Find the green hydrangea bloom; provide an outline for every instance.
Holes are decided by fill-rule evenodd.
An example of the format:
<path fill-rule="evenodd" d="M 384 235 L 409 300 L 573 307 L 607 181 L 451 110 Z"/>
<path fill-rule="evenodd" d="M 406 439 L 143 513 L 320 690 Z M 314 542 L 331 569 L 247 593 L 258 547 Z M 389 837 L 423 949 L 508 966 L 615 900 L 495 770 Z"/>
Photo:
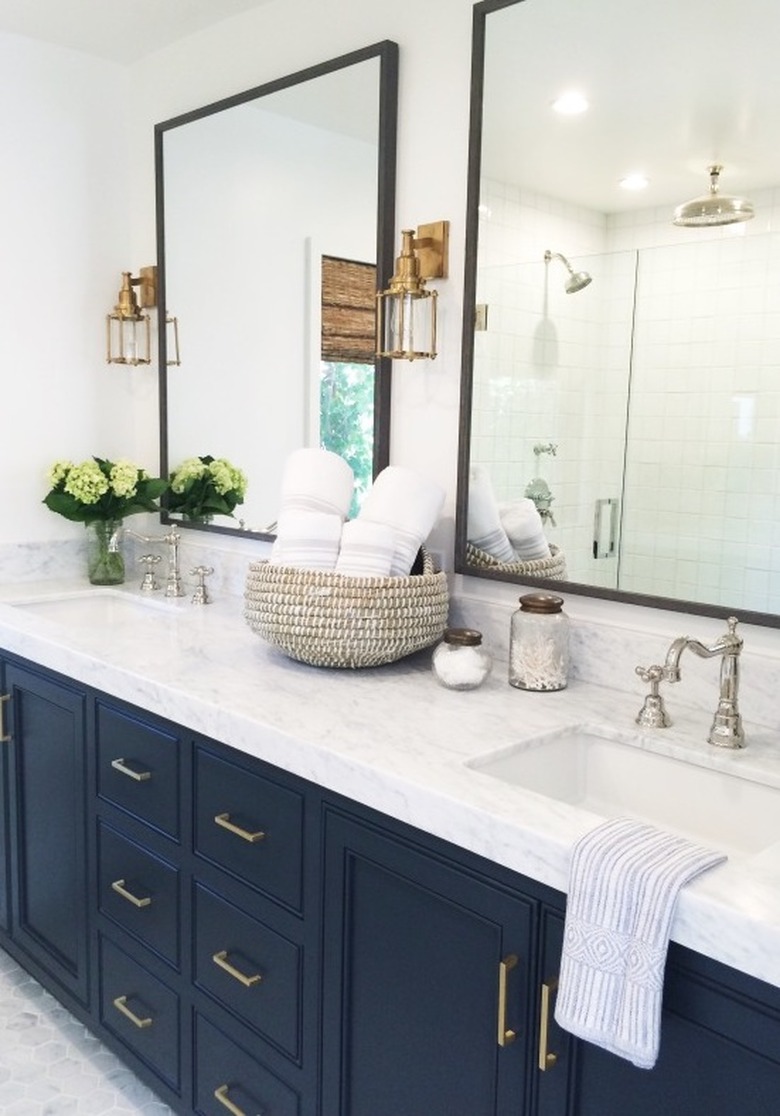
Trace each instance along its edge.
<path fill-rule="evenodd" d="M 110 469 L 110 481 L 111 489 L 117 497 L 130 497 L 136 494 L 138 482 L 142 477 L 143 473 L 137 466 L 126 460 L 118 460 Z"/>
<path fill-rule="evenodd" d="M 207 466 L 203 464 L 199 458 L 188 458 L 183 461 L 172 476 L 170 486 L 173 492 L 180 493 L 184 491 L 187 484 L 204 476 L 207 471 Z"/>
<path fill-rule="evenodd" d="M 72 462 L 68 460 L 59 460 L 54 463 L 47 472 L 47 479 L 51 487 L 55 488 L 61 484 L 65 479 L 70 471 L 74 466 Z"/>
<path fill-rule="evenodd" d="M 101 496 L 108 492 L 109 486 L 108 480 L 95 460 L 88 460 L 72 467 L 65 478 L 64 491 L 87 506 L 97 503 Z"/>

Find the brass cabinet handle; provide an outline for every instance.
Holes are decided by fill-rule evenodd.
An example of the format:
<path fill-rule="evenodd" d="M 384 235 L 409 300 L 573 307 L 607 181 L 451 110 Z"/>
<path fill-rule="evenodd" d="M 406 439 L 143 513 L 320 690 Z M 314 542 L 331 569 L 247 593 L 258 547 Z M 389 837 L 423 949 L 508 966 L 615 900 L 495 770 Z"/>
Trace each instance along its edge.
<path fill-rule="evenodd" d="M 117 771 L 135 781 L 141 782 L 151 779 L 151 772 L 147 770 L 137 771 L 127 766 L 127 761 L 123 758 L 117 758 L 111 761 L 111 767 Z"/>
<path fill-rule="evenodd" d="M 231 1116 L 246 1116 L 243 1110 L 233 1103 L 227 1095 L 230 1087 L 227 1083 L 214 1090 L 214 1096 L 231 1114 Z"/>
<path fill-rule="evenodd" d="M 11 742 L 11 734 L 5 732 L 4 721 L 4 709 L 5 703 L 9 701 L 12 696 L 9 694 L 2 694 L 0 697 L 0 743 Z"/>
<path fill-rule="evenodd" d="M 243 973 L 227 961 L 228 953 L 227 949 L 214 954 L 212 958 L 215 964 L 221 968 L 245 987 L 251 987 L 261 982 L 262 978 L 261 974 L 256 973 L 249 976 Z"/>
<path fill-rule="evenodd" d="M 255 843 L 265 838 L 266 834 L 262 831 L 252 832 L 242 828 L 231 822 L 229 813 L 221 813 L 214 817 L 215 824 L 242 838 L 250 843 Z"/>
<path fill-rule="evenodd" d="M 113 1000 L 114 1007 L 138 1028 L 143 1029 L 150 1027 L 153 1023 L 153 1019 L 149 1017 L 142 1018 L 136 1015 L 127 1005 L 127 996 L 122 995 Z"/>
<path fill-rule="evenodd" d="M 544 1072 L 554 1067 L 558 1059 L 558 1054 L 548 1051 L 550 1018 L 552 998 L 558 987 L 558 982 L 557 978 L 551 981 L 541 983 L 540 1025 L 538 1059 L 538 1068 Z"/>
<path fill-rule="evenodd" d="M 111 889 L 137 908 L 141 908 L 148 907 L 152 901 L 151 897 L 144 897 L 140 898 L 132 894 L 126 887 L 126 882 L 124 878 L 111 882 Z"/>
<path fill-rule="evenodd" d="M 499 1046 L 504 1047 L 515 1041 L 517 1034 L 514 1030 L 507 1028 L 506 1021 L 507 1017 L 508 973 L 518 965 L 518 957 L 512 953 L 499 963 L 498 1009 L 497 1022 L 497 1041 Z"/>

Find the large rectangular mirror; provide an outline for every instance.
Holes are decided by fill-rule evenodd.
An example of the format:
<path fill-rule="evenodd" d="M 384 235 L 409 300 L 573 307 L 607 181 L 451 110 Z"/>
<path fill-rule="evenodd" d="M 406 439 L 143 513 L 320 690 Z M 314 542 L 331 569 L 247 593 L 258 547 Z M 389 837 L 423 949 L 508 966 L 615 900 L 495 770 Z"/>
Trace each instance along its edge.
<path fill-rule="evenodd" d="M 388 460 L 391 362 L 374 360 L 374 295 L 392 274 L 397 100 L 397 45 L 382 42 L 157 124 L 155 134 L 160 321 L 175 316 L 179 326 L 181 364 L 174 364 L 172 329 L 159 329 L 161 468 L 165 476 L 187 459 L 208 456 L 230 460 L 248 479 L 246 498 L 231 517 L 184 521 L 182 525 L 269 538 L 277 514 L 282 468 L 288 453 L 304 445 L 322 445 L 346 456 L 355 470 L 358 492 Z"/>
<path fill-rule="evenodd" d="M 457 558 L 458 570 L 661 607 L 780 625 L 780 237 L 780 99 L 776 87 L 775 30 L 780 30 L 780 9 L 770 0 L 727 0 L 715 12 L 708 0 L 661 0 L 651 5 L 629 5 L 620 0 L 488 0 L 475 6 Z M 491 563 L 469 543 L 469 490 L 487 484 L 500 514 L 532 499 L 563 572 L 526 576 L 510 561 Z M 555 112 L 555 99 L 574 92 L 583 96 L 577 113 Z M 672 223 L 676 208 L 702 196 L 689 223 Z"/>

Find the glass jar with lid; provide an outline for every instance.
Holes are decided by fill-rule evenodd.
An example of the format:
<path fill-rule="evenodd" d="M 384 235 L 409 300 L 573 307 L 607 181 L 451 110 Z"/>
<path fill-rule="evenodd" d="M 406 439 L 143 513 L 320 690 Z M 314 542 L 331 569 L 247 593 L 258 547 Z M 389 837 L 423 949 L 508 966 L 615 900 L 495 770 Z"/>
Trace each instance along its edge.
<path fill-rule="evenodd" d="M 541 592 L 526 594 L 519 598 L 520 607 L 511 618 L 509 663 L 509 683 L 515 687 L 531 691 L 555 691 L 564 689 L 567 685 L 569 669 L 569 619 L 563 611 L 563 599 L 554 595 Z"/>
<path fill-rule="evenodd" d="M 492 666 L 492 658 L 488 651 L 482 644 L 482 634 L 477 630 L 460 628 L 449 628 L 445 630 L 442 642 L 435 648 L 432 658 L 433 671 L 436 678 L 446 688 L 457 690 L 466 690 L 478 687 L 488 675 Z"/>

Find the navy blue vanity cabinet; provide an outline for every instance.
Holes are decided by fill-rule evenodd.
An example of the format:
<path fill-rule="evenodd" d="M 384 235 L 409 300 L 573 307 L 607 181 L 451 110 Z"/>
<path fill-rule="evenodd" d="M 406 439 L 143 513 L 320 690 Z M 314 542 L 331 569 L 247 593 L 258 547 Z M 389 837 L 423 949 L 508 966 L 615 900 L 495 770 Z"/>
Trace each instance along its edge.
<path fill-rule="evenodd" d="M 189 1112 L 190 1027 L 188 1006 L 187 943 L 186 825 L 182 821 L 182 785 L 188 766 L 188 737 L 177 725 L 102 695 L 90 695 L 89 748 L 91 768 L 91 904 L 95 927 L 94 947 L 96 1014 L 103 1038 L 176 1111 Z"/>
<path fill-rule="evenodd" d="M 195 1009 L 195 1111 L 203 1116 L 235 1111 L 267 1113 L 271 1116 L 318 1116 L 318 976 L 320 968 L 320 872 L 317 788 L 282 771 L 209 740 L 197 738 L 193 747 L 192 788 L 193 859 L 191 897 L 191 932 L 193 1005 Z"/>
<path fill-rule="evenodd" d="M 542 964 L 540 972 L 540 1030 L 537 1105 L 538 1116 L 655 1116 L 733 1116 L 734 1112 L 752 1116 L 776 1116 L 780 1108 L 780 991 L 672 943 L 667 964 L 659 1059 L 652 1070 L 642 1070 L 594 1045 L 576 1040 L 554 1024 L 552 1013 L 563 934 L 563 911 L 548 908 L 543 911 Z"/>
<path fill-rule="evenodd" d="M 7 728 L 9 712 L 8 707 L 9 696 L 0 688 L 0 930 L 7 933 L 10 929 L 10 908 L 9 904 L 10 882 L 10 866 L 8 836 L 8 759 L 6 746 L 10 741 Z M 0 664 L 0 687 L 3 683 L 2 668 Z"/>
<path fill-rule="evenodd" d="M 516 1116 L 529 1111 L 529 1042 L 532 1031 L 531 991 L 535 972 L 536 901 L 484 874 L 470 858 L 426 837 L 418 840 L 382 826 L 329 809 L 325 821 L 323 1077 L 323 1116 Z"/>
<path fill-rule="evenodd" d="M 4 692 L 11 696 L 5 710 L 7 775 L 10 869 L 10 946 L 31 958 L 33 975 L 49 979 L 84 1004 L 88 997 L 88 965 L 86 840 L 85 693 L 44 672 L 7 660 L 4 665 Z"/>

